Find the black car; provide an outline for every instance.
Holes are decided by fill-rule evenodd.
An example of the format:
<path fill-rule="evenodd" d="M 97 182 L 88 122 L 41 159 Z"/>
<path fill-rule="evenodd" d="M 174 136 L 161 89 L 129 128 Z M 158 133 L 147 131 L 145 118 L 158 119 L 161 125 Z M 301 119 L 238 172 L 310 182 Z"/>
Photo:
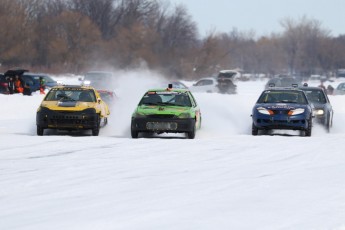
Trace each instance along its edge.
<path fill-rule="evenodd" d="M 28 71 L 29 70 L 23 69 L 18 68 L 16 69 L 10 69 L 5 72 L 4 75 L 6 79 L 6 81 L 9 81 L 9 79 L 13 79 L 11 80 L 15 81 L 15 79 L 18 75 L 20 82 L 21 80 L 21 85 L 25 88 L 21 90 L 23 91 L 19 91 L 20 86 L 15 92 L 19 92 L 24 94 L 25 95 L 31 95 L 31 91 L 32 92 L 28 87 L 25 87 L 29 85 L 25 83 L 27 82 L 24 82 L 22 78 L 21 78 L 24 73 Z"/>
<path fill-rule="evenodd" d="M 313 110 L 314 116 L 316 123 L 318 123 L 324 126 L 328 132 L 329 132 L 333 122 L 333 116 L 334 112 L 332 108 L 332 106 L 328 97 L 327 94 L 323 88 L 319 87 L 309 87 L 306 85 L 305 84 L 304 86 L 299 88 L 302 89 L 306 95 L 310 103 L 313 104 Z"/>
<path fill-rule="evenodd" d="M 266 132 L 275 129 L 301 130 L 299 131 L 306 136 L 311 136 L 313 112 L 312 107 L 307 98 L 303 90 L 295 88 L 279 88 L 275 87 L 267 90 L 264 90 L 255 104 L 252 111 L 252 135 L 258 135 L 262 131 Z"/>
<path fill-rule="evenodd" d="M 237 87 L 233 82 L 234 78 L 237 74 L 238 73 L 233 71 L 227 70 L 229 71 L 224 70 L 222 71 L 220 71 L 217 77 L 217 86 L 219 90 L 220 93 L 227 94 L 236 94 L 237 92 Z"/>
<path fill-rule="evenodd" d="M 4 74 L 0 74 L 0 94 L 9 94 L 9 92 L 7 80 Z"/>

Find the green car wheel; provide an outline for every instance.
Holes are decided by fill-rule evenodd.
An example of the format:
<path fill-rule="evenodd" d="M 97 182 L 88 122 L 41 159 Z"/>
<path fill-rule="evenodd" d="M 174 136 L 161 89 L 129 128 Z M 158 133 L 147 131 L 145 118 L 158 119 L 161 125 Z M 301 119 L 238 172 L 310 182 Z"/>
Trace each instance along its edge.
<path fill-rule="evenodd" d="M 196 134 L 196 129 L 195 125 L 196 127 L 195 120 L 193 120 L 193 125 L 192 123 L 193 128 L 192 131 L 188 132 L 187 133 L 187 138 L 190 139 L 194 139 Z"/>

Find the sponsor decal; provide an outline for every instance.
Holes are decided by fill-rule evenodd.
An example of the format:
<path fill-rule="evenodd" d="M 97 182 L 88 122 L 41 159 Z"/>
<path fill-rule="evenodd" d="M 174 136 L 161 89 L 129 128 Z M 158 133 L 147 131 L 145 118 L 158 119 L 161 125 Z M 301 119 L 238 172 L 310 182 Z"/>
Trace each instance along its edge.
<path fill-rule="evenodd" d="M 271 109 L 286 109 L 291 110 L 295 109 L 295 107 L 284 104 L 279 104 L 269 107 Z"/>
<path fill-rule="evenodd" d="M 54 88 L 50 90 L 55 91 L 83 91 L 88 90 L 90 89 L 76 88 L 69 87 L 65 87 L 63 88 Z"/>

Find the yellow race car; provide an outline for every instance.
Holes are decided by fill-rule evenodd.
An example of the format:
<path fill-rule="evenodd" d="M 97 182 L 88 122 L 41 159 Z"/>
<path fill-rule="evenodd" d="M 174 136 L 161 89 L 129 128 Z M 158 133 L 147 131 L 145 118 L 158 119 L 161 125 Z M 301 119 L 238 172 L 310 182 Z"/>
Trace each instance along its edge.
<path fill-rule="evenodd" d="M 92 130 L 92 136 L 98 136 L 100 128 L 107 124 L 107 119 L 110 114 L 110 111 L 108 106 L 102 99 L 99 93 L 92 86 L 66 85 L 52 87 L 43 100 L 37 111 L 36 117 L 37 135 L 42 136 L 45 129 L 74 130 Z"/>

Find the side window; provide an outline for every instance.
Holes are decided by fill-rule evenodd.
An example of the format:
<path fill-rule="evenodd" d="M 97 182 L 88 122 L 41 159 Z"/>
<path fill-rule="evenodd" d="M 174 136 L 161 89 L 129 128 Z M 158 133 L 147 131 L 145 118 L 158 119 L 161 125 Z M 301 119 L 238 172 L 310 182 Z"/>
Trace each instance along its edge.
<path fill-rule="evenodd" d="M 326 103 L 326 99 L 325 94 L 321 91 L 319 91 L 319 101 L 322 103 Z"/>
<path fill-rule="evenodd" d="M 30 86 L 34 85 L 34 84 L 33 80 L 29 77 L 24 77 L 22 78 L 25 84 Z"/>
<path fill-rule="evenodd" d="M 188 94 L 192 104 L 192 107 L 196 107 L 197 105 L 196 101 L 193 96 L 189 91 Z"/>
<path fill-rule="evenodd" d="M 205 85 L 205 80 L 201 80 L 199 81 L 194 85 L 198 86 L 202 86 Z"/>
<path fill-rule="evenodd" d="M 30 80 L 27 76 L 23 75 L 22 77 L 21 75 L 22 83 L 25 85 L 32 85 L 32 80 L 30 83 Z"/>
<path fill-rule="evenodd" d="M 44 100 L 49 101 L 57 100 L 56 96 L 56 92 L 58 91 L 55 90 L 51 90 L 51 92 L 50 90 Z"/>
<path fill-rule="evenodd" d="M 205 85 L 212 85 L 213 83 L 213 81 L 211 80 L 205 80 L 204 86 Z"/>
<path fill-rule="evenodd" d="M 0 82 L 6 82 L 6 78 L 2 75 L 0 75 Z"/>

